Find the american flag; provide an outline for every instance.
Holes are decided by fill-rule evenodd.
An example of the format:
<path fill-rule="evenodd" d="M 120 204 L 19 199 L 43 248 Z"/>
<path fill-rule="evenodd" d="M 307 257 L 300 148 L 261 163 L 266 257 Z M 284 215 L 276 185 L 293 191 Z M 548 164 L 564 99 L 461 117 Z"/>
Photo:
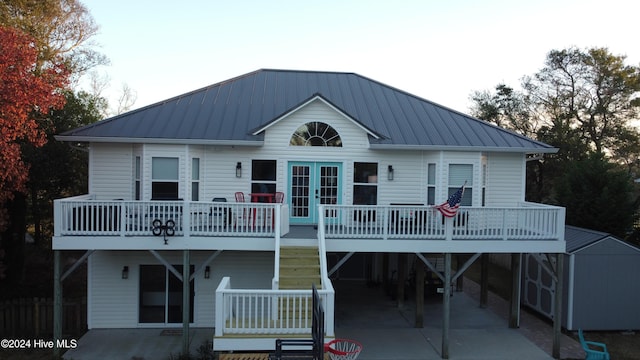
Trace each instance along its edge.
<path fill-rule="evenodd" d="M 448 200 L 441 204 L 434 207 L 441 212 L 443 216 L 448 217 L 454 217 L 457 213 L 460 206 L 460 203 L 464 193 L 464 185 L 448 198 Z"/>

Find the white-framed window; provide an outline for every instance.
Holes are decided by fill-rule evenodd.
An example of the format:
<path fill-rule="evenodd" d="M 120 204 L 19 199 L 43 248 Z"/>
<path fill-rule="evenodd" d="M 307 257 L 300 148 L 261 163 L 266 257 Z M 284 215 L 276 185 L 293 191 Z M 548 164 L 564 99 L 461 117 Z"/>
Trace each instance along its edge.
<path fill-rule="evenodd" d="M 137 200 L 141 200 L 141 159 L 140 155 L 135 157 L 134 168 L 134 199 Z"/>
<path fill-rule="evenodd" d="M 436 163 L 428 163 L 427 168 L 427 205 L 435 205 L 436 189 Z"/>
<path fill-rule="evenodd" d="M 176 157 L 152 157 L 152 192 L 151 200 L 178 200 L 179 176 L 179 159 Z"/>
<path fill-rule="evenodd" d="M 276 193 L 276 170 L 277 160 L 252 160 L 251 179 L 251 193 Z"/>
<path fill-rule="evenodd" d="M 353 197 L 353 205 L 377 205 L 378 177 L 378 163 L 362 162 L 354 162 Z"/>
<path fill-rule="evenodd" d="M 471 206 L 473 197 L 473 164 L 449 164 L 448 189 L 448 193 L 447 197 L 456 192 L 461 186 L 465 185 L 465 189 L 463 197 L 460 204 L 463 206 Z"/>
<path fill-rule="evenodd" d="M 199 201 L 200 181 L 200 158 L 192 158 L 192 174 L 191 179 L 192 183 L 191 184 L 191 201 Z"/>
<path fill-rule="evenodd" d="M 342 143 L 341 138 L 337 131 L 331 126 L 322 122 L 308 122 L 297 129 L 290 138 L 290 146 L 313 146 L 336 147 L 342 147 Z"/>

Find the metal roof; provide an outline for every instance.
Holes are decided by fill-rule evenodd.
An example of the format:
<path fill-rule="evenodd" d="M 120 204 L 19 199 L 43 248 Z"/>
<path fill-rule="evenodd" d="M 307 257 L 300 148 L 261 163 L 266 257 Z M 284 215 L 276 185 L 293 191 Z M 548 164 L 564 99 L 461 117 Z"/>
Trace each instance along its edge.
<path fill-rule="evenodd" d="M 566 225 L 565 228 L 566 253 L 572 253 L 587 246 L 597 242 L 608 237 L 613 237 L 611 234 L 594 230 L 593 230 Z"/>
<path fill-rule="evenodd" d="M 253 145 L 262 145 L 264 132 L 253 133 L 258 129 L 263 129 L 314 97 L 320 97 L 368 131 L 371 148 L 408 149 L 441 149 L 548 153 L 558 151 L 551 146 L 492 125 L 480 120 L 354 73 L 278 70 L 263 69 L 234 78 L 61 134 L 57 138 L 64 141 L 82 141 L 109 142 Z"/>
<path fill-rule="evenodd" d="M 582 228 L 574 226 L 566 225 L 565 230 L 566 252 L 569 254 L 577 252 L 591 245 L 606 239 L 610 239 L 619 242 L 640 253 L 640 247 L 620 239 L 612 234 L 589 229 Z"/>

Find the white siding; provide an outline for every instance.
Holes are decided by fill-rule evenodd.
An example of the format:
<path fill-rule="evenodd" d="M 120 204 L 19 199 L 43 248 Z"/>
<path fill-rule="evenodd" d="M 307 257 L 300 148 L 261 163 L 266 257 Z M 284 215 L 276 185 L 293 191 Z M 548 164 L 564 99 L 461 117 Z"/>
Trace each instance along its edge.
<path fill-rule="evenodd" d="M 142 251 L 98 251 L 91 255 L 89 263 L 88 320 L 90 328 L 129 328 L 150 326 L 138 323 L 139 295 L 139 265 L 156 265 L 161 263 L 151 253 Z M 230 276 L 233 288 L 262 289 L 270 289 L 273 276 L 273 252 L 234 252 L 230 251 L 222 253 L 209 264 L 211 271 L 211 278 L 206 280 L 201 272 L 194 279 L 194 327 L 212 327 L 215 319 L 215 290 L 223 276 Z M 196 271 L 202 267 L 203 263 L 212 253 L 193 250 L 190 255 L 191 264 L 195 267 Z M 182 251 L 171 252 L 165 251 L 160 253 L 170 264 L 182 265 Z M 125 265 L 129 267 L 129 279 L 121 279 L 122 269 Z"/>
<path fill-rule="evenodd" d="M 473 206 L 482 205 L 482 166 L 486 163 L 486 206 L 512 206 L 524 199 L 524 159 L 523 154 L 402 150 L 398 151 L 370 150 L 367 131 L 322 101 L 316 100 L 265 129 L 264 146 L 252 147 L 169 145 L 149 144 L 135 147 L 135 153 L 130 145 L 108 145 L 94 144 L 92 148 L 91 191 L 101 199 L 132 198 L 134 156 L 142 156 L 142 200 L 151 199 L 151 158 L 156 157 L 177 157 L 179 161 L 179 197 L 187 200 L 191 199 L 191 158 L 200 157 L 200 201 L 209 201 L 215 197 L 224 197 L 233 202 L 235 191 L 249 193 L 251 189 L 251 160 L 268 159 L 277 161 L 277 190 L 288 194 L 287 171 L 289 161 L 320 161 L 342 163 L 342 203 L 352 204 L 353 174 L 354 162 L 378 162 L 378 204 L 403 203 L 426 203 L 427 163 L 436 163 L 436 203 L 446 200 L 448 192 L 448 170 L 450 164 L 473 164 Z M 329 147 L 289 146 L 290 137 L 298 127 L 310 121 L 319 121 L 329 124 L 340 134 L 343 146 L 339 148 Z M 387 170 L 390 164 L 394 170 L 394 181 L 387 180 Z M 236 177 L 235 171 L 238 161 L 242 166 L 242 177 Z"/>
<path fill-rule="evenodd" d="M 519 202 L 524 201 L 525 195 L 525 160 L 523 154 L 511 154 L 493 153 L 488 156 L 487 163 L 486 206 L 515 206 Z"/>
<path fill-rule="evenodd" d="M 97 196 L 97 200 L 126 199 L 124 200 L 132 199 L 133 194 L 133 159 L 132 146 L 125 144 L 106 144 L 92 143 L 90 153 L 90 177 L 89 192 Z"/>

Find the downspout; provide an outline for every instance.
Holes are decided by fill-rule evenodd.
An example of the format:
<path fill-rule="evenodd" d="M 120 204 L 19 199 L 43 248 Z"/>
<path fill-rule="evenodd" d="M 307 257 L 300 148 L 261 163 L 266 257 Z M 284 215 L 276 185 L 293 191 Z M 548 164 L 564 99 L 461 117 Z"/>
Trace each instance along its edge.
<path fill-rule="evenodd" d="M 568 293 L 567 298 L 567 324 L 566 326 L 567 330 L 574 330 L 573 325 L 573 316 L 574 292 L 574 288 L 575 258 L 575 254 L 570 254 L 569 257 L 568 278 L 567 289 Z"/>

